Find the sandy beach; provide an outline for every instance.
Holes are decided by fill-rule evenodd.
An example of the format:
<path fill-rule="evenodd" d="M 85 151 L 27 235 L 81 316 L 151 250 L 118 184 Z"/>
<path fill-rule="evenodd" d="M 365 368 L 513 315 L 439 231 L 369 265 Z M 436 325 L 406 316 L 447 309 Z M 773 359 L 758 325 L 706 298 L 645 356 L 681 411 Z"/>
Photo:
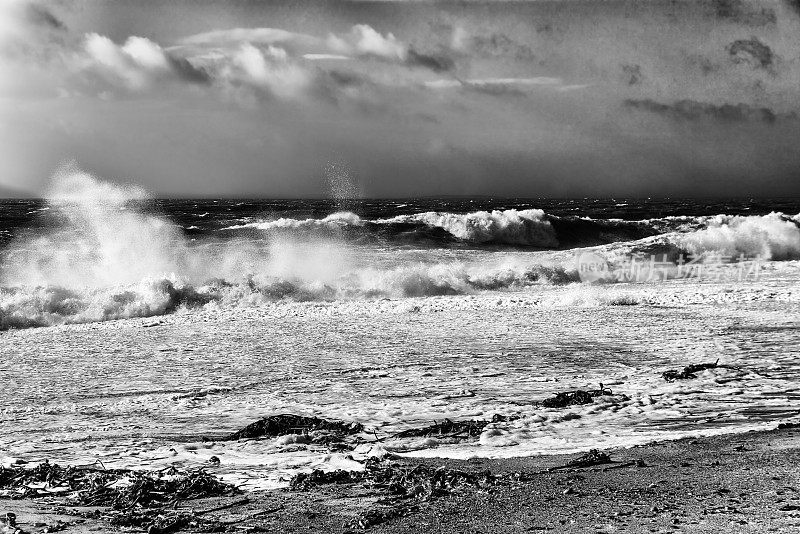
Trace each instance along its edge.
<path fill-rule="evenodd" d="M 411 465 L 419 462 L 468 472 L 521 473 L 528 475 L 525 481 L 508 482 L 481 489 L 465 489 L 417 505 L 413 512 L 367 528 L 371 532 L 399 533 L 422 529 L 427 532 L 455 533 L 478 532 L 703 532 L 788 532 L 800 527 L 800 435 L 796 428 L 708 438 L 689 439 L 607 451 L 614 463 L 584 468 L 552 470 L 574 459 L 575 454 L 501 460 L 403 460 Z M 367 509 L 389 509 L 391 505 L 377 503 L 386 494 L 358 484 L 330 484 L 303 491 L 268 491 L 181 503 L 177 509 L 201 511 L 225 508 L 203 516 L 227 525 L 222 530 L 232 532 L 255 532 L 274 531 L 303 533 L 363 531 L 355 523 Z M 82 518 L 56 504 L 57 499 L 37 500 L 2 500 L 2 513 L 15 512 L 19 528 L 29 532 L 46 532 L 45 525 L 68 524 L 64 531 L 77 533 L 121 531 L 102 521 Z"/>

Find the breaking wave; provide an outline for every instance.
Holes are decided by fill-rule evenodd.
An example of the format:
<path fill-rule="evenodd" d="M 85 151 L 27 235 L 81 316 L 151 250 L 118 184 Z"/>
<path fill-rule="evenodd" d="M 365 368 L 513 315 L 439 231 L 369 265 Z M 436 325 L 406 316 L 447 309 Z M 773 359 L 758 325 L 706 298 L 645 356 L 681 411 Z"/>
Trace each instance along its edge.
<path fill-rule="evenodd" d="M 18 238 L 0 258 L 0 329 L 32 327 L 162 315 L 184 308 L 250 306 L 285 300 L 300 301 L 418 297 L 518 290 L 544 284 L 580 283 L 574 254 L 562 252 L 504 252 L 503 248 L 562 249 L 593 246 L 613 261 L 635 253 L 661 254 L 674 261 L 681 254 L 726 256 L 730 260 L 757 257 L 774 261 L 800 259 L 800 215 L 680 217 L 634 221 L 557 217 L 536 209 L 481 211 L 465 214 L 429 212 L 368 221 L 351 212 L 338 212 L 319 219 L 280 218 L 228 227 L 220 239 L 191 241 L 179 227 L 157 214 L 148 213 L 136 206 L 147 195 L 135 186 L 121 187 L 101 181 L 73 166 L 65 166 L 54 175 L 46 215 L 56 221 L 49 229 Z M 349 240 L 389 240 L 415 244 L 413 248 L 353 246 Z M 418 250 L 419 243 L 472 245 L 489 251 L 453 250 L 449 247 Z M 253 238 L 253 229 L 265 232 Z"/>
<path fill-rule="evenodd" d="M 800 259 L 800 214 L 790 217 L 776 212 L 762 216 L 718 216 L 711 219 L 706 228 L 682 236 L 677 242 L 692 254 L 716 253 L 733 258 L 741 256 L 748 257 L 758 257 L 768 260 L 787 260 Z"/>
<path fill-rule="evenodd" d="M 368 221 L 351 212 L 338 212 L 321 219 L 297 219 L 285 218 L 230 226 L 226 230 L 257 229 L 273 235 L 318 236 L 324 235 L 368 242 L 372 240 L 424 245 L 454 244 L 527 249 L 567 249 L 624 243 L 621 248 L 636 252 L 669 256 L 716 254 L 732 258 L 743 256 L 775 260 L 800 259 L 800 215 L 791 216 L 776 212 L 761 216 L 685 216 L 635 221 L 554 216 L 537 209 L 521 210 L 512 209 L 466 213 L 429 212 Z"/>
<path fill-rule="evenodd" d="M 378 222 L 385 224 L 421 224 L 429 228 L 441 228 L 454 237 L 465 242 L 483 244 L 487 243 L 525 246 L 541 248 L 555 248 L 560 245 L 555 230 L 543 211 L 535 209 L 519 211 L 512 209 L 501 211 L 497 210 L 490 212 L 485 211 L 463 214 L 428 212 L 420 214 L 400 216 Z"/>
<path fill-rule="evenodd" d="M 715 258 L 725 262 L 753 259 L 780 261 L 800 259 L 800 215 L 789 216 L 781 213 L 774 212 L 763 216 L 734 216 L 722 215 L 702 218 L 701 228 L 681 233 L 672 232 L 621 246 L 622 250 L 628 250 L 633 253 L 659 256 L 674 261 L 680 256 Z"/>
<path fill-rule="evenodd" d="M 597 245 L 643 238 L 660 233 L 657 226 L 644 221 L 600 220 L 556 217 L 537 209 L 520 210 L 511 209 L 466 213 L 430 212 L 373 220 L 366 220 L 351 212 L 338 212 L 320 219 L 310 218 L 302 219 L 282 218 L 227 226 L 226 231 L 259 230 L 272 234 L 287 234 L 299 236 L 334 236 L 355 241 L 385 241 L 419 245 L 457 245 L 543 249 L 558 249 Z"/>
<path fill-rule="evenodd" d="M 481 291 L 519 289 L 539 284 L 561 284 L 579 281 L 576 270 L 558 266 L 484 265 L 451 263 L 429 265 L 421 264 L 398 267 L 389 270 L 373 269 L 357 270 L 329 282 L 295 277 L 286 278 L 261 274 L 247 276 L 234 281 L 215 279 L 198 284 L 176 278 L 146 279 L 136 284 L 89 288 L 70 288 L 54 285 L 0 288 L 0 329 L 92 322 L 126 318 L 155 316 L 171 313 L 181 308 L 256 306 L 283 300 L 306 301 L 400 297 L 415 297 L 469 294 Z"/>
<path fill-rule="evenodd" d="M 231 239 L 205 243 L 190 243 L 178 228 L 164 218 L 140 211 L 130 203 L 146 196 L 139 188 L 111 186 L 70 165 L 56 173 L 49 197 L 52 214 L 59 222 L 52 230 L 22 238 L 13 244 L 0 266 L 0 329 L 53 325 L 161 315 L 185 307 L 254 305 L 286 299 L 299 301 L 466 294 L 479 291 L 512 289 L 538 284 L 578 281 L 575 270 L 555 265 L 530 264 L 505 258 L 476 261 L 367 261 L 354 249 L 334 240 L 275 237 L 268 240 Z M 316 221 L 277 220 L 270 223 L 273 228 L 331 225 L 359 225 L 359 217 L 345 212 Z M 529 230 L 516 236 L 535 236 Z"/>

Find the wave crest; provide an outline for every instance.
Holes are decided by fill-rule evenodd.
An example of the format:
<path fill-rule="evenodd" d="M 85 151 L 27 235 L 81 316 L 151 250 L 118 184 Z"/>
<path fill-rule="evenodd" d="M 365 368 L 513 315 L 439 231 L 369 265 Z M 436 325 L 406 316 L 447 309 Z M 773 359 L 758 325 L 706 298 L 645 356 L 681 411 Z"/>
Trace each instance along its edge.
<path fill-rule="evenodd" d="M 718 216 L 711 219 L 706 228 L 681 236 L 675 241 L 692 255 L 717 254 L 734 259 L 739 257 L 752 258 L 756 257 L 766 260 L 785 260 L 800 259 L 800 214 L 791 218 L 779 213 L 774 212 L 763 216 Z"/>
<path fill-rule="evenodd" d="M 362 226 L 364 223 L 360 217 L 354 213 L 346 211 L 342 212 L 336 212 L 321 219 L 308 218 L 306 219 L 280 218 L 275 220 L 255 222 L 229 226 L 225 230 L 234 230 L 248 228 L 252 228 L 262 230 L 274 230 L 291 229 L 322 228 L 335 229 L 345 226 Z"/>
<path fill-rule="evenodd" d="M 441 212 L 428 212 L 411 215 L 404 215 L 379 221 L 385 224 L 421 223 L 431 228 L 441 228 L 456 238 L 466 242 L 481 244 L 501 244 L 543 248 L 557 248 L 560 242 L 552 225 L 546 218 L 544 211 L 539 209 L 521 210 L 508 210 L 480 211 L 464 214 Z"/>
<path fill-rule="evenodd" d="M 415 297 L 470 294 L 485 291 L 518 289 L 539 284 L 564 284 L 578 281 L 577 271 L 557 266 L 510 264 L 467 264 L 454 262 L 441 264 L 411 264 L 388 269 L 371 268 L 353 271 L 329 281 L 312 278 L 287 278 L 265 275 L 249 275 L 234 282 L 223 279 L 212 279 L 199 286 L 175 279 L 144 280 L 136 284 L 106 288 L 70 288 L 51 286 L 0 288 L 0 329 L 20 328 L 103 321 L 126 318 L 155 316 L 171 313 L 181 308 L 197 308 L 211 305 L 226 308 L 261 305 L 279 301 L 320 301 Z"/>
<path fill-rule="evenodd" d="M 716 261 L 731 262 L 754 259 L 779 261 L 800 259 L 800 215 L 790 216 L 776 212 L 761 216 L 737 216 L 721 215 L 703 218 L 703 227 L 683 232 L 672 232 L 654 237 L 620 245 L 614 248 L 616 253 L 631 253 L 656 257 L 675 262 L 679 257 L 708 258 Z"/>

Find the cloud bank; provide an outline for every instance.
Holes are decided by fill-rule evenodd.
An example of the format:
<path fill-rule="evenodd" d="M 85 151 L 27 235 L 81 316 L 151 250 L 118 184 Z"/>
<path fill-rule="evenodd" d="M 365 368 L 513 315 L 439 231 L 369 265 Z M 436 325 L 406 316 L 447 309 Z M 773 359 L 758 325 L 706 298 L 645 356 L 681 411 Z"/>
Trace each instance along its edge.
<path fill-rule="evenodd" d="M 134 178 L 163 194 L 325 195 L 327 187 L 322 170 L 329 161 L 347 161 L 367 195 L 456 194 L 572 195 L 713 193 L 724 180 L 741 181 L 741 191 L 800 192 L 796 173 L 800 160 L 790 141 L 800 135 L 800 12 L 795 1 L 715 0 L 677 5 L 668 1 L 579 3 L 503 2 L 431 3 L 406 2 L 322 4 L 302 8 L 287 0 L 262 5 L 241 0 L 200 6 L 186 0 L 153 3 L 146 8 L 130 4 L 15 0 L 0 5 L 0 155 L 8 166 L 5 187 L 34 189 L 59 159 L 76 156 L 97 173 Z"/>

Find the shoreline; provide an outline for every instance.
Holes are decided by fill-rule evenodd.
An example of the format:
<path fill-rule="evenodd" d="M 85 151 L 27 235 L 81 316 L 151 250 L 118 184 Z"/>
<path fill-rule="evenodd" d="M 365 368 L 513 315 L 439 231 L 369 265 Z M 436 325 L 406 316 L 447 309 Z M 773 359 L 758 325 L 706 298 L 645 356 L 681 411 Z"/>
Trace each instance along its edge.
<path fill-rule="evenodd" d="M 800 429 L 788 428 L 660 442 L 624 449 L 607 449 L 613 463 L 587 467 L 550 470 L 573 460 L 580 455 L 551 455 L 503 459 L 482 459 L 402 458 L 402 464 L 472 473 L 489 473 L 509 482 L 486 487 L 465 487 L 423 502 L 402 498 L 402 502 L 414 504 L 406 513 L 368 526 L 367 531 L 379 533 L 405 532 L 423 527 L 426 532 L 522 532 L 541 531 L 564 532 L 783 532 L 800 526 Z M 358 517 L 386 509 L 387 494 L 363 484 L 353 483 L 318 484 L 304 490 L 273 490 L 180 502 L 176 510 L 208 511 L 204 518 L 221 522 L 225 531 L 249 532 L 268 531 L 280 527 L 282 532 L 355 532 L 365 530 L 357 525 Z M 122 532 L 101 520 L 72 516 L 52 498 L 40 499 L 2 500 L 1 516 L 8 512 L 16 514 L 18 526 L 26 532 L 41 532 L 61 520 L 66 532 Z M 200 527 L 181 531 L 211 532 Z"/>
<path fill-rule="evenodd" d="M 212 310 L 167 316 L 155 324 L 139 319 L 4 333 L 9 348 L 10 406 L 4 414 L 12 431 L 0 437 L 0 446 L 10 458 L 49 459 L 62 465 L 85 464 L 101 458 L 106 466 L 133 470 L 207 466 L 214 455 L 223 460 L 216 474 L 231 475 L 230 482 L 255 481 L 249 489 L 267 489 L 275 479 L 308 468 L 336 469 L 346 453 L 331 459 L 327 448 L 304 447 L 279 439 L 253 442 L 213 441 L 213 436 L 234 432 L 270 414 L 293 414 L 360 423 L 384 437 L 439 421 L 487 420 L 495 414 L 516 418 L 499 424 L 476 441 L 458 442 L 426 436 L 405 438 L 384 448 L 404 456 L 499 457 L 609 450 L 690 435 L 752 430 L 795 419 L 796 360 L 796 303 L 744 302 L 715 307 L 714 315 L 696 304 L 677 311 L 648 305 L 563 307 L 556 313 L 529 306 L 530 300 L 511 294 L 502 298 L 430 297 L 428 307 L 415 311 L 396 310 L 403 302 L 377 301 L 372 320 L 351 316 L 352 305 L 291 305 L 232 313 Z M 565 408 L 543 404 L 555 394 L 599 387 L 611 388 L 615 394 Z M 719 359 L 719 367 L 702 370 L 695 379 L 668 381 L 661 374 Z M 453 336 L 453 324 L 476 325 L 460 336 Z M 685 284 L 665 284 L 665 289 L 689 291 Z M 49 362 L 30 374 L 31 362 Z"/>

